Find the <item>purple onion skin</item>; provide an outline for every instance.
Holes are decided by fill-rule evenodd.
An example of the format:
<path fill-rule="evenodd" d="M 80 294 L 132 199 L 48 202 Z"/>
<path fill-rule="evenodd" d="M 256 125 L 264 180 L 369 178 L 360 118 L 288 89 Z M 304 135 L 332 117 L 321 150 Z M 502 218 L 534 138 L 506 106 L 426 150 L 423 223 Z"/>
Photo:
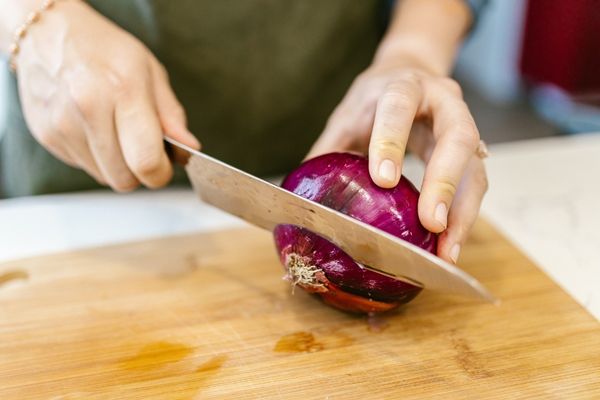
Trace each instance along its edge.
<path fill-rule="evenodd" d="M 385 189 L 378 187 L 370 178 L 367 158 L 349 153 L 330 153 L 306 161 L 288 175 L 282 183 L 282 187 L 301 196 L 329 207 L 394 235 L 435 254 L 437 243 L 437 235 L 426 230 L 420 223 L 417 211 L 419 192 L 404 176 L 395 188 Z M 289 273 L 290 254 L 301 258 L 306 262 L 323 272 L 328 281 L 344 292 L 383 303 L 400 304 L 410 301 L 420 292 L 420 288 L 368 270 L 362 267 L 346 253 L 329 241 L 308 230 L 292 225 L 278 225 L 274 231 L 275 243 L 282 261 Z M 316 289 L 308 285 L 298 285 L 312 292 L 322 292 L 317 281 Z M 339 307 L 349 311 L 364 311 L 361 307 L 356 308 L 351 305 Z"/>

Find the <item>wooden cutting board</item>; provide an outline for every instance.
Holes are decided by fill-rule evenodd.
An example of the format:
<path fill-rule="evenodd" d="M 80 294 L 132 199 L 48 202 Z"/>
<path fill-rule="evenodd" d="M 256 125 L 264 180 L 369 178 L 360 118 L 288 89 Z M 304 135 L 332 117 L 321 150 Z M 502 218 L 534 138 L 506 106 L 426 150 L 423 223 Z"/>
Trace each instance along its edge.
<path fill-rule="evenodd" d="M 499 307 L 427 292 L 374 327 L 365 318 L 334 311 L 298 289 L 293 295 L 283 276 L 269 233 L 248 229 L 162 239 L 48 256 L 0 264 L 0 399 L 426 399 L 532 399 L 600 399 L 600 325 L 489 225 L 480 221 L 462 255 L 461 266 L 477 277 L 504 301 Z"/>

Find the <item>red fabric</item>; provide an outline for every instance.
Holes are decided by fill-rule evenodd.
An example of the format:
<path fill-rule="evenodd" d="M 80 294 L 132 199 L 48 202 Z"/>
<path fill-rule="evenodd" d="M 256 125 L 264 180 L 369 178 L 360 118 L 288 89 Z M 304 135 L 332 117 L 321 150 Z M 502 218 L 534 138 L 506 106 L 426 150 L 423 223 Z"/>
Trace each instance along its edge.
<path fill-rule="evenodd" d="M 522 75 L 530 81 L 538 83 L 552 83 L 572 93 L 588 93 L 600 90 L 600 0 L 529 0 L 527 9 L 520 67 Z"/>

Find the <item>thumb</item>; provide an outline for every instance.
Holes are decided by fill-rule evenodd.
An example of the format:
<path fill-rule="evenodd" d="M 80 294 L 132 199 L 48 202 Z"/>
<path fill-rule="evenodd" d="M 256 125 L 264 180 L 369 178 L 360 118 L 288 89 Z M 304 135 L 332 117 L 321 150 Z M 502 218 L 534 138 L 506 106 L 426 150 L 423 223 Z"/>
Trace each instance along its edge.
<path fill-rule="evenodd" d="M 306 155 L 305 160 L 319 156 L 326 153 L 335 152 L 354 151 L 359 153 L 363 153 L 366 146 L 365 139 L 372 123 L 368 118 L 362 118 L 355 112 L 346 107 L 336 109 L 328 121 L 324 130 Z"/>

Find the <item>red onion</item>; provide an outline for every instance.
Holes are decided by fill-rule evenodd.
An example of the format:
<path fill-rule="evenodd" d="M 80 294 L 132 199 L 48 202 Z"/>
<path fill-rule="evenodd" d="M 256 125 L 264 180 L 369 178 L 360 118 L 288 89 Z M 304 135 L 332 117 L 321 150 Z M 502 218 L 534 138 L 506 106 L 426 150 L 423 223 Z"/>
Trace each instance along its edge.
<path fill-rule="evenodd" d="M 375 185 L 369 176 L 367 158 L 347 153 L 331 153 L 314 158 L 304 162 L 283 180 L 282 187 L 301 196 L 327 206 L 403 239 L 434 254 L 437 243 L 437 235 L 428 231 L 420 224 L 417 209 L 419 191 L 403 176 L 394 189 L 383 189 Z M 371 313 L 387 311 L 411 300 L 421 291 L 419 287 L 367 270 L 334 244 L 309 230 L 292 225 L 278 225 L 274 231 L 275 243 L 286 272 L 286 279 L 307 291 L 318 295 L 328 304 L 343 310 L 352 312 Z"/>

